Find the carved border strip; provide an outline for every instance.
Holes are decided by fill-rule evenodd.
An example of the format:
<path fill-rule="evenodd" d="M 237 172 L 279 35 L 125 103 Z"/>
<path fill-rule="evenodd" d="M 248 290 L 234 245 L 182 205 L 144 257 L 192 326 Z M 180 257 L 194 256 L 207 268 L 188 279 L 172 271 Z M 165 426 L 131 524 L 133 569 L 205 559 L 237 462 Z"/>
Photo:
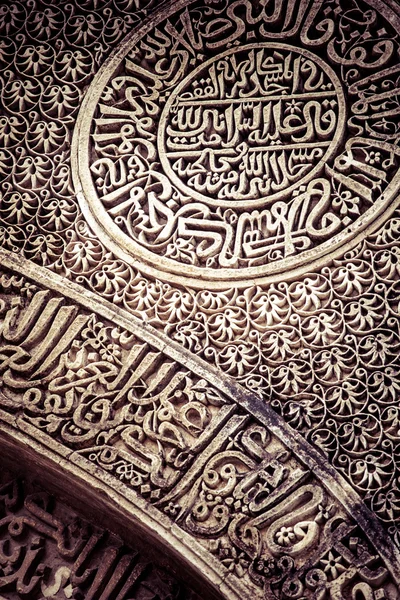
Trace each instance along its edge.
<path fill-rule="evenodd" d="M 97 521 L 83 519 L 81 512 L 72 511 L 68 504 L 49 494 L 47 489 L 17 475 L 11 464 L 9 469 L 0 461 L 0 520 L 3 525 L 1 534 L 3 550 L 7 546 L 13 549 L 11 558 L 7 551 L 1 553 L 0 580 L 1 599 L 14 599 L 22 597 L 34 600 L 49 598 L 60 600 L 71 598 L 91 600 L 121 600 L 132 596 L 147 597 L 149 591 L 162 600 L 174 599 L 197 600 L 201 597 L 181 583 L 179 575 L 176 579 L 169 568 L 165 569 L 165 562 L 156 563 L 144 552 L 139 539 L 135 538 L 127 545 L 106 527 L 100 527 Z"/>
<path fill-rule="evenodd" d="M 111 477 L 93 477 L 84 467 L 85 460 L 70 462 L 69 457 L 73 452 L 63 456 L 62 445 L 56 443 L 46 434 L 38 441 L 38 430 L 32 427 L 30 433 L 21 431 L 15 423 L 7 424 L 2 419 L 9 416 L 0 410 L 0 445 L 2 452 L 11 457 L 24 457 L 26 451 L 23 447 L 30 449 L 30 458 L 32 462 L 32 450 L 37 458 L 36 470 L 55 473 L 50 479 L 49 489 L 65 496 L 65 486 L 73 486 L 76 498 L 81 494 L 86 500 L 90 499 L 96 506 L 96 513 L 106 513 L 109 517 L 109 523 L 120 530 L 124 530 L 126 535 L 130 528 L 128 523 L 135 521 L 135 533 L 142 534 L 147 540 L 150 536 L 156 545 L 166 549 L 169 555 L 181 561 L 184 556 L 195 577 L 203 580 L 206 576 L 209 583 L 219 590 L 223 598 L 238 600 L 245 598 L 249 588 L 240 585 L 238 579 L 226 574 L 216 561 L 210 561 L 210 554 L 192 536 L 173 523 L 158 510 L 133 492 L 127 492 L 127 487 L 117 482 Z M 60 476 L 60 470 L 63 476 L 61 485 L 56 481 Z M 73 503 L 79 509 L 80 503 Z"/>
<path fill-rule="evenodd" d="M 83 291 L 80 286 L 33 264 L 21 257 L 4 250 L 0 250 L 0 264 L 76 302 L 136 335 L 217 387 L 247 413 L 265 426 L 304 463 L 321 483 L 326 488 L 337 498 L 347 512 L 363 530 L 374 546 L 378 546 L 381 555 L 394 579 L 400 587 L 400 552 L 392 546 L 377 518 L 372 514 L 352 488 L 318 452 L 303 439 L 299 439 L 295 432 L 257 395 L 246 390 L 230 378 L 186 351 L 162 334 L 120 309 L 115 308 L 111 303 L 88 291 Z M 168 532 L 170 525 L 166 526 L 166 518 L 134 493 L 126 494 L 126 487 L 121 485 L 121 490 L 114 493 L 115 480 L 102 474 L 95 479 L 79 468 L 83 481 L 91 481 L 94 489 L 101 489 L 107 496 L 112 504 L 118 496 L 118 504 L 152 529 L 152 524 L 161 520 L 163 529 Z M 38 435 L 37 429 L 24 424 L 25 433 L 20 432 L 18 421 L 4 413 L 2 430 L 12 437 L 17 445 L 28 443 L 30 447 L 36 448 L 39 456 L 43 443 L 54 452 L 52 459 L 67 472 L 71 472 L 72 468 L 68 459 L 71 453 L 44 433 L 40 442 L 35 439 Z M 189 546 L 195 541 L 174 524 L 171 531 L 179 530 L 180 539 L 188 538 Z M 148 509 L 150 516 L 145 519 L 142 514 Z M 204 563 L 209 573 L 209 565 L 205 556 Z M 231 595 L 232 589 L 227 597 L 244 597 Z M 188 554 L 186 545 L 184 555 Z"/>

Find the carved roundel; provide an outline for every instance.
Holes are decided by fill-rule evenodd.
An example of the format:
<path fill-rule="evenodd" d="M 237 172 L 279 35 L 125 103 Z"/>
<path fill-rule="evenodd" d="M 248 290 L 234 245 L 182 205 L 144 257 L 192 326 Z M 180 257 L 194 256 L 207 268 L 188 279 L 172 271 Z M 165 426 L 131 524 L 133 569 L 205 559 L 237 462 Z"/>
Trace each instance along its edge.
<path fill-rule="evenodd" d="M 84 213 L 101 240 L 118 255 L 152 276 L 197 287 L 247 286 L 250 281 L 263 282 L 291 278 L 342 253 L 383 221 L 398 190 L 400 69 L 391 33 L 396 16 L 385 12 L 385 17 L 365 2 L 347 10 L 317 2 L 281 3 L 271 15 L 263 4 L 246 0 L 212 2 L 173 2 L 131 34 L 103 66 L 88 91 L 74 135 L 74 180 Z"/>
<path fill-rule="evenodd" d="M 343 134 L 345 101 L 341 84 L 332 70 L 315 55 L 283 44 L 264 43 L 235 48 L 216 56 L 189 74 L 172 93 L 162 113 L 158 133 L 158 151 L 163 170 L 175 186 L 184 194 L 194 199 L 216 207 L 261 208 L 288 197 L 295 189 L 309 181 L 323 170 L 324 163 L 337 149 Z M 317 92 L 314 79 L 317 73 L 318 77 Z"/>

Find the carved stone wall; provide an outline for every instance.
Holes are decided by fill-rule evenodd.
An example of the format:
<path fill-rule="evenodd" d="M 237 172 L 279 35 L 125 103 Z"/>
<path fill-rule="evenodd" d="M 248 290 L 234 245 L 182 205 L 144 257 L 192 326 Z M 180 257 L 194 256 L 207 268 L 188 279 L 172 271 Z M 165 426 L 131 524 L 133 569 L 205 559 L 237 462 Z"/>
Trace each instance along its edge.
<path fill-rule="evenodd" d="M 0 588 L 3 598 L 14 600 L 21 598 L 62 600 L 71 599 L 78 600 L 100 598 L 104 600 L 129 598 L 140 600 L 155 598 L 162 600 L 195 600 L 199 598 L 167 572 L 148 561 L 135 549 L 127 547 L 120 538 L 85 520 L 44 491 L 21 480 L 2 470 L 0 481 L 0 521 L 1 539 L 0 562 Z"/>
<path fill-rule="evenodd" d="M 400 597 L 399 380 L 399 266 L 400 6 L 393 0 L 199 0 L 158 2 L 141 0 L 31 0 L 0 3 L 0 442 L 9 462 L 17 460 L 61 496 L 63 479 L 81 504 L 93 503 L 115 533 L 125 529 L 128 544 L 138 533 L 186 570 L 196 589 L 228 598 L 391 600 Z M 0 578 L 0 593 L 8 594 L 8 576 L 27 549 L 15 541 L 17 558 Z M 30 597 L 26 581 L 9 593 Z M 4 532 L 2 552 L 9 555 L 11 533 Z M 32 557 L 30 578 L 43 575 Z M 93 597 L 113 597 L 105 584 Z M 132 596 L 120 585 L 120 599 Z M 6 504 L 5 522 L 9 524 L 11 508 Z"/>

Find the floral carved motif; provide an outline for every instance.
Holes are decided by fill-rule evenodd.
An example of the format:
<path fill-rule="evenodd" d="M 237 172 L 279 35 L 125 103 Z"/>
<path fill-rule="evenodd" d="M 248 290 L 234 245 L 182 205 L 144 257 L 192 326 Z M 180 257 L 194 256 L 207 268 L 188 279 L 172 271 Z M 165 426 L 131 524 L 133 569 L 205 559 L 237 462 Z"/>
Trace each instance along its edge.
<path fill-rule="evenodd" d="M 5 290 L 20 286 L 23 296 L 2 295 L 1 304 L 1 330 L 0 371 L 2 375 L 0 407 L 12 412 L 23 410 L 26 421 L 87 458 L 154 500 L 171 487 L 224 423 L 232 411 L 226 398 L 204 380 L 193 378 L 189 372 L 146 343 L 110 324 L 105 324 L 93 315 L 79 313 L 77 305 L 66 305 L 61 298 L 51 298 L 49 291 L 26 287 L 17 279 L 4 274 L 1 279 Z"/>
<path fill-rule="evenodd" d="M 63 455 L 67 453 L 69 462 L 85 474 L 115 487 L 124 498 L 145 498 L 178 532 L 190 534 L 217 570 L 261 598 L 295 598 L 300 589 L 311 600 L 316 589 L 334 599 L 337 592 L 348 599 L 359 588 L 394 600 L 395 586 L 390 572 L 366 535 L 349 511 L 312 472 L 321 460 L 309 467 L 306 459 L 299 459 L 297 443 L 286 444 L 268 427 L 244 414 L 239 401 L 195 373 L 202 365 L 195 364 L 194 372 L 183 364 L 184 354 L 180 353 L 178 361 L 147 341 L 139 329 L 137 334 L 106 321 L 61 296 L 32 283 L 21 275 L 3 271 L 1 275 L 0 364 L 2 383 L 0 391 L 0 419 L 5 424 L 15 423 L 18 431 L 39 440 L 46 447 Z M 383 533 L 369 512 L 370 526 L 379 536 Z M 370 437 L 375 435 L 376 425 L 367 423 Z M 220 380 L 219 387 L 225 389 L 226 383 Z M 365 516 L 356 516 L 361 524 Z"/>
<path fill-rule="evenodd" d="M 124 258 L 129 255 L 147 265 L 155 276 L 196 287 L 222 288 L 230 283 L 244 287 L 249 279 L 292 278 L 292 270 L 354 242 L 362 229 L 375 220 L 396 196 L 398 161 L 396 108 L 388 105 L 388 88 L 395 98 L 398 91 L 398 38 L 387 31 L 394 25 L 367 5 L 356 4 L 347 11 L 340 5 L 302 2 L 299 14 L 310 4 L 308 18 L 284 31 L 291 9 L 277 8 L 271 16 L 265 3 L 240 2 L 231 7 L 226 1 L 216 6 L 195 2 L 180 10 L 173 4 L 170 11 L 161 11 L 149 33 L 147 24 L 128 39 L 122 55 L 120 51 L 105 64 L 89 90 L 79 119 L 75 143 L 75 182 L 84 211 L 99 237 Z M 380 57 L 375 60 L 366 59 L 368 50 Z M 373 84 L 368 75 L 374 70 Z M 388 39 L 379 40 L 384 31 Z"/>

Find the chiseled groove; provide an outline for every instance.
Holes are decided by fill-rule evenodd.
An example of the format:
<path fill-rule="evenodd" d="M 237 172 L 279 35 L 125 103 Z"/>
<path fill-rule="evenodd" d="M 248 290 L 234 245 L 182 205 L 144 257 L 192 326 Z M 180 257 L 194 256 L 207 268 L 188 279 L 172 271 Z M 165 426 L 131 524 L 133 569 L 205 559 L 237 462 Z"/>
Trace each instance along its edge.
<path fill-rule="evenodd" d="M 242 408 L 270 430 L 274 434 L 304 463 L 323 485 L 333 494 L 364 532 L 375 548 L 379 548 L 379 552 L 400 590 L 400 552 L 389 539 L 377 518 L 366 506 L 357 493 L 324 457 L 311 445 L 296 432 L 258 395 L 245 389 L 229 376 L 181 347 L 164 334 L 159 332 L 151 326 L 92 292 L 85 290 L 79 285 L 32 263 L 20 255 L 15 254 L 0 248 L 0 265 L 14 271 L 78 303 L 86 309 L 95 312 L 141 338 L 148 343 L 183 365 L 200 377 L 217 386 L 220 391 L 228 396 Z"/>

